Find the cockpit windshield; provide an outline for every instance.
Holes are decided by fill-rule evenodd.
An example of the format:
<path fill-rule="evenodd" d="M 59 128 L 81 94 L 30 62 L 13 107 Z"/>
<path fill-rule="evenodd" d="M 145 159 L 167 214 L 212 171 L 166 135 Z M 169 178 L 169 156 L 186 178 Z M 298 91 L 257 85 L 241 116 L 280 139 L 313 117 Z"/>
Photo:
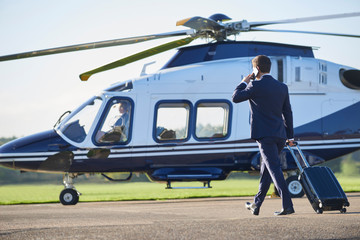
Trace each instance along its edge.
<path fill-rule="evenodd" d="M 62 132 L 66 137 L 75 142 L 79 143 L 83 142 L 88 134 L 102 103 L 102 99 L 99 97 L 94 97 L 81 106 L 59 125 L 58 130 Z"/>

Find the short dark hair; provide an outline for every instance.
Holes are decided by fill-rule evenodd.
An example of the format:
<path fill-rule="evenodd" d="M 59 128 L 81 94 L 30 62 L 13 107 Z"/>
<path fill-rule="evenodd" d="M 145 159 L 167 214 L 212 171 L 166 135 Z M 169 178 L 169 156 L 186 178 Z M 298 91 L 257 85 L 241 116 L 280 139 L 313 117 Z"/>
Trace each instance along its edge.
<path fill-rule="evenodd" d="M 260 71 L 264 73 L 269 73 L 271 68 L 271 63 L 270 58 L 264 55 L 257 55 L 252 61 L 253 66 L 258 66 Z"/>

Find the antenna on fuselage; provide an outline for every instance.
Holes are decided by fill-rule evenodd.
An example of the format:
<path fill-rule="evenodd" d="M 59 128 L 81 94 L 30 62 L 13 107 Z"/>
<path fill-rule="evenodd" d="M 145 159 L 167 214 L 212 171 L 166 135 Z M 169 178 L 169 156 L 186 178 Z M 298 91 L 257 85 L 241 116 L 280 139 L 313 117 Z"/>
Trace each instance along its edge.
<path fill-rule="evenodd" d="M 141 76 L 147 75 L 146 70 L 146 69 L 148 66 L 153 64 L 157 62 L 155 61 L 152 62 L 144 64 L 141 72 L 140 75 Z"/>

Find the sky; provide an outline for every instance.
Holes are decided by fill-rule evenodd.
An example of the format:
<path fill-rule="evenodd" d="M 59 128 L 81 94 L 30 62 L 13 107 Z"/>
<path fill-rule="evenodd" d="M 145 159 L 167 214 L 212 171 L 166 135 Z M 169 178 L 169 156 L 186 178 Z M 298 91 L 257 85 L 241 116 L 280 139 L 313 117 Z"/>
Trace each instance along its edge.
<path fill-rule="evenodd" d="M 187 0 L 179 1 L 157 0 L 134 0 L 130 1 L 116 0 L 64 0 L 60 1 L 48 0 L 0 0 L 0 55 L 4 55 L 22 52 L 83 43 L 182 30 L 187 28 L 176 26 L 176 21 L 186 18 L 196 16 L 208 17 L 215 13 L 223 13 L 237 21 L 245 19 L 249 21 L 265 21 L 354 12 L 360 12 L 360 1 L 356 0 L 337 1 L 339 0 L 282 0 L 259 0 L 255 1 L 233 0 Z M 17 60 L 0 63 L 0 137 L 20 137 L 51 129 L 62 113 L 74 109 L 92 96 L 114 83 L 138 77 L 144 64 L 155 61 L 156 63 L 148 67 L 147 73 L 157 72 L 177 50 L 172 50 L 107 72 L 96 74 L 86 82 L 80 82 L 79 74 L 135 53 L 177 39 L 169 38 L 122 46 Z M 315 52 L 315 57 L 360 69 L 360 40 L 353 38 L 322 36 L 304 34 L 251 32 L 239 34 L 235 39 L 242 40 L 267 41 L 319 47 Z M 360 17 L 269 26 L 268 29 L 285 29 L 355 34 L 360 35 Z M 191 45 L 204 43 L 204 40 L 196 40 Z"/>

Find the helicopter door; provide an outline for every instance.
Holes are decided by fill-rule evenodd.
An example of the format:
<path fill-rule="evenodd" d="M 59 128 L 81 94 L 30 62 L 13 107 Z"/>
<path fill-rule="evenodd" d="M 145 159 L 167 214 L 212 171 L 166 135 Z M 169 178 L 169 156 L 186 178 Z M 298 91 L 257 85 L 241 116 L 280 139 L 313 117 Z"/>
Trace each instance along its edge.
<path fill-rule="evenodd" d="M 153 119 L 151 127 L 152 131 L 151 132 L 152 137 L 148 145 L 149 147 L 147 153 L 149 159 L 148 162 L 151 167 L 158 168 L 171 166 L 175 164 L 177 165 L 182 164 L 184 159 L 180 157 L 179 150 L 183 148 L 185 143 L 190 139 L 190 132 L 189 128 L 190 124 L 190 118 L 192 106 L 190 102 L 185 100 L 174 100 L 170 98 L 174 96 L 165 96 L 163 95 L 159 96 L 151 95 L 151 108 L 153 112 L 151 119 Z"/>

